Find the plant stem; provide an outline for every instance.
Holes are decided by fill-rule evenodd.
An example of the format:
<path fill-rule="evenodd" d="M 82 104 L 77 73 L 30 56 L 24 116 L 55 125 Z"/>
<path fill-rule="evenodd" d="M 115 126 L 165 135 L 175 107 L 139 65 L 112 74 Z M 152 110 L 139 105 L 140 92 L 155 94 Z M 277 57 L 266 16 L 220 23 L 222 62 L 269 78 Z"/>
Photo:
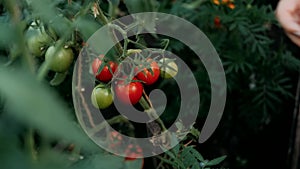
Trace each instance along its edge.
<path fill-rule="evenodd" d="M 150 105 L 149 104 L 146 100 L 144 96 L 142 96 L 139 102 L 140 104 L 144 109 L 144 110 L 148 110 L 151 109 Z"/>
<path fill-rule="evenodd" d="M 32 128 L 29 128 L 29 129 L 25 137 L 25 144 L 29 152 L 31 157 L 33 160 L 37 160 L 37 157 L 35 148 L 34 133 Z"/>
<path fill-rule="evenodd" d="M 166 43 L 165 47 L 164 47 L 163 51 L 165 51 L 169 45 L 169 41 L 170 43 L 169 39 L 165 39 Z"/>
<path fill-rule="evenodd" d="M 99 14 L 97 18 L 99 18 L 101 22 L 105 25 L 109 24 L 109 20 L 107 18 L 104 14 L 98 3 L 97 2 Z M 119 42 L 117 43 L 116 44 L 116 49 L 120 55 L 123 54 L 123 49 L 120 43 Z M 113 40 L 116 42 L 117 42 L 117 38 L 113 30 L 112 29 Z"/>
<path fill-rule="evenodd" d="M 144 110 L 148 115 L 149 117 L 153 119 L 158 123 L 159 123 L 160 127 L 161 127 L 162 131 L 166 131 L 166 128 L 163 122 L 159 117 L 156 112 L 156 111 L 153 107 L 149 106 L 152 105 L 150 99 L 148 99 L 146 100 L 144 96 L 143 96 L 140 100 L 139 102 L 144 109 Z"/>
<path fill-rule="evenodd" d="M 102 21 L 104 25 L 107 25 L 109 22 L 107 18 L 104 14 L 102 10 L 99 5 L 99 3 L 96 4 L 98 9 L 99 15 L 98 15 L 100 20 Z"/>
<path fill-rule="evenodd" d="M 129 42 L 127 36 L 127 32 L 123 30 L 120 26 L 114 24 L 110 24 L 110 22 L 108 25 L 109 27 L 118 31 L 123 37 L 124 41 L 124 45 L 122 49 L 122 51 L 120 51 L 122 54 L 121 59 L 124 59 L 126 57 L 128 42 Z M 111 30 L 113 31 L 115 30 Z"/>
<path fill-rule="evenodd" d="M 141 48 L 142 49 L 147 49 L 147 47 L 137 42 L 131 40 L 127 40 L 130 42 L 128 43 L 131 43 Z"/>
<path fill-rule="evenodd" d="M 124 122 L 129 123 L 129 121 L 121 115 L 117 115 L 119 116 L 116 116 L 106 121 L 104 121 L 101 123 L 97 125 L 92 129 L 88 132 L 92 134 L 90 135 L 93 135 L 105 128 L 107 125 L 107 124 L 111 125 L 113 124 L 120 123 Z"/>

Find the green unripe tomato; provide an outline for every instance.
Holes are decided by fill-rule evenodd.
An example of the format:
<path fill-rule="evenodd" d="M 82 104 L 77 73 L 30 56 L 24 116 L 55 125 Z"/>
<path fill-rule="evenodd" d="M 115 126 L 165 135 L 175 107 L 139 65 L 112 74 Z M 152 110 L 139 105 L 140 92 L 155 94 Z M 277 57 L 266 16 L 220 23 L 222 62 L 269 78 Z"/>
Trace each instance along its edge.
<path fill-rule="evenodd" d="M 53 41 L 49 35 L 45 32 L 44 32 L 40 29 L 33 28 L 29 28 L 26 33 L 25 35 L 26 39 L 27 46 L 30 53 L 35 56 L 42 56 L 45 52 L 49 44 Z"/>
<path fill-rule="evenodd" d="M 113 96 L 110 88 L 105 87 L 103 84 L 99 84 L 94 88 L 92 92 L 91 99 L 93 106 L 100 109 L 104 109 L 110 106 L 113 102 Z"/>
<path fill-rule="evenodd" d="M 61 48 L 59 49 L 55 46 L 50 46 L 47 50 L 45 56 L 46 63 L 47 62 L 49 62 L 49 69 L 53 71 L 63 73 L 61 72 L 66 72 L 72 63 L 74 58 L 74 55 L 72 49 L 68 48 Z M 56 54 L 55 56 L 54 54 L 56 50 L 58 50 Z"/>
<path fill-rule="evenodd" d="M 163 78 L 167 79 L 172 78 L 176 76 L 178 71 L 178 67 L 176 63 L 170 59 L 168 58 L 163 58 L 159 60 L 160 65 L 161 63 L 160 72 L 160 76 Z"/>

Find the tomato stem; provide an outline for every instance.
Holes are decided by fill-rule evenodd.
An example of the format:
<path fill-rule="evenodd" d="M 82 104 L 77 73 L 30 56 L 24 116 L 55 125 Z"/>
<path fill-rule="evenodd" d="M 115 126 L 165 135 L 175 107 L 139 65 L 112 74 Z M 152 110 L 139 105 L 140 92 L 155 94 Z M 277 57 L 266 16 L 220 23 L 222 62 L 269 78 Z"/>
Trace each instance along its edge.
<path fill-rule="evenodd" d="M 147 47 L 136 41 L 133 41 L 129 39 L 128 42 L 133 44 L 141 48 L 142 49 L 147 49 Z"/>
<path fill-rule="evenodd" d="M 139 101 L 140 105 L 145 109 L 143 110 L 148 110 L 152 108 L 148 102 L 146 100 L 144 96 L 143 95 Z"/>
<path fill-rule="evenodd" d="M 153 108 L 153 105 L 148 95 L 146 93 L 144 89 L 143 92 L 143 93 L 147 102 L 148 102 L 151 108 Z"/>
<path fill-rule="evenodd" d="M 156 122 L 159 123 L 160 126 L 163 132 L 164 130 L 165 132 L 166 128 L 163 122 L 159 117 L 157 114 L 155 109 L 153 108 L 152 103 L 148 96 L 147 96 L 145 92 L 143 92 L 145 96 L 142 96 L 142 97 L 139 102 L 144 109 L 144 110 L 148 115 L 150 118 L 155 119 Z"/>
<path fill-rule="evenodd" d="M 163 51 L 165 51 L 169 45 L 170 40 L 169 39 L 165 39 L 165 43 L 166 43 L 164 47 Z"/>
<path fill-rule="evenodd" d="M 99 18 L 101 22 L 105 25 L 109 24 L 109 20 L 107 18 L 104 14 L 101 8 L 100 8 L 98 3 L 97 3 L 99 15 L 96 17 Z M 120 43 L 116 43 L 116 49 L 119 54 L 122 54 L 123 52 L 123 48 Z M 117 41 L 117 38 L 113 30 L 112 29 L 112 34 L 115 41 Z"/>
<path fill-rule="evenodd" d="M 125 58 L 127 50 L 128 43 L 127 32 L 124 30 L 119 26 L 115 24 L 110 24 L 109 22 L 109 27 L 118 31 L 123 36 L 124 42 L 123 48 L 120 48 L 123 50 L 119 51 L 122 55 L 120 56 L 123 58 Z"/>

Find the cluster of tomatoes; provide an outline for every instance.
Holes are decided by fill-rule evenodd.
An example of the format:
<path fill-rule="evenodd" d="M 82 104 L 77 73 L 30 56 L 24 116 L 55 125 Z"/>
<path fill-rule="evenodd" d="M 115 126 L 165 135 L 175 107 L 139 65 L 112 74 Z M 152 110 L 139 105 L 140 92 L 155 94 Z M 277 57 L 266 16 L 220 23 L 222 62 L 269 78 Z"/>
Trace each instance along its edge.
<path fill-rule="evenodd" d="M 112 61 L 105 62 L 105 55 L 101 55 L 94 59 L 92 63 L 92 70 L 95 77 L 100 83 L 93 89 L 91 97 L 92 103 L 95 107 L 100 109 L 104 109 L 108 107 L 112 104 L 114 99 L 119 99 L 117 100 L 126 105 L 133 105 L 139 102 L 142 97 L 144 89 L 143 85 L 152 85 L 161 77 L 166 79 L 174 77 L 177 73 L 178 67 L 174 60 L 167 58 L 162 58 L 158 61 L 149 58 L 144 60 L 146 61 L 148 66 L 141 64 L 140 66 L 136 65 L 133 69 L 136 75 L 130 79 L 127 79 L 131 76 L 121 76 L 112 81 L 114 74 L 119 69 L 123 69 L 116 62 Z M 114 85 L 108 85 L 112 83 Z"/>
<path fill-rule="evenodd" d="M 60 40 L 57 40 L 57 38 L 54 31 L 49 29 L 48 33 L 43 26 L 38 26 L 36 22 L 33 22 L 26 31 L 25 35 L 26 39 L 27 46 L 30 53 L 34 56 L 38 57 L 45 56 L 45 61 L 49 63 L 48 68 L 48 69 L 53 71 L 55 72 L 62 73 L 67 71 L 71 65 L 74 59 L 74 54 L 71 48 L 67 46 L 60 47 L 57 45 Z"/>

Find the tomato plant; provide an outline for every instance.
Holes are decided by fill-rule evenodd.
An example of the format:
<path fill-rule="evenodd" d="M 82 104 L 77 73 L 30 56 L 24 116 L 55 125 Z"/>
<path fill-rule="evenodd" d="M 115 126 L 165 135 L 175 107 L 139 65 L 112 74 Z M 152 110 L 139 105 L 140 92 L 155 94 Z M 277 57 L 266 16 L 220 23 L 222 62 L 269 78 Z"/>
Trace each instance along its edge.
<path fill-rule="evenodd" d="M 73 62 L 74 56 L 72 49 L 68 48 L 63 48 L 65 47 L 59 48 L 55 45 L 49 47 L 46 52 L 45 57 L 46 62 L 49 62 L 49 69 L 56 72 L 66 72 Z"/>
<path fill-rule="evenodd" d="M 126 145 L 126 138 L 116 131 L 120 131 L 129 136 L 150 136 L 154 145 L 158 133 L 164 132 L 173 121 L 171 117 L 177 116 L 182 98 L 177 91 L 176 81 L 170 81 L 165 79 L 176 77 L 181 67 L 163 51 L 169 51 L 175 54 L 187 64 L 195 78 L 202 95 L 198 114 L 195 124 L 191 130 L 176 123 L 177 130 L 171 131 L 172 139 L 181 132 L 189 132 L 185 140 L 180 140 L 178 146 L 167 152 L 156 156 L 147 158 L 145 168 L 254 168 L 258 166 L 265 168 L 278 168 L 278 162 L 289 164 L 284 159 L 300 159 L 283 156 L 287 150 L 280 148 L 276 154 L 265 151 L 256 152 L 256 150 L 267 150 L 274 147 L 270 142 L 277 146 L 292 143 L 293 138 L 288 141 L 283 139 L 291 128 L 296 128 L 296 115 L 290 120 L 291 113 L 282 113 L 298 107 L 296 91 L 300 64 L 297 49 L 293 49 L 291 43 L 287 41 L 274 18 L 274 9 L 267 0 L 258 1 L 208 0 L 118 0 L 96 1 L 72 0 L 65 1 L 59 0 L 3 0 L 0 4 L 0 84 L 0 143 L 1 168 L 16 168 L 15 156 L 20 159 L 18 165 L 27 168 L 82 168 L 95 168 L 136 169 L 141 168 L 142 159 L 134 159 L 141 156 L 141 151 L 131 142 Z M 218 53 L 226 74 L 228 101 L 218 134 L 207 142 L 205 148 L 197 143 L 197 133 L 204 121 L 211 102 L 213 92 L 212 87 L 219 87 L 218 79 L 211 79 L 207 68 L 214 68 L 203 64 L 189 46 L 177 39 L 160 34 L 156 35 L 155 31 L 162 30 L 159 23 L 169 23 L 159 19 L 159 15 L 146 17 L 136 17 L 128 22 L 113 22 L 122 17 L 141 12 L 159 12 L 171 14 L 187 20 L 203 31 Z M 145 125 L 141 129 L 139 124 L 121 118 L 117 109 L 113 105 L 114 98 L 128 105 L 139 103 L 133 107 L 150 117 L 159 117 L 152 121 L 158 125 Z M 157 103 L 161 100 L 147 95 L 154 87 L 163 90 L 168 99 L 166 108 L 161 116 L 150 116 L 162 108 Z M 116 78 L 116 85 L 110 83 L 123 61 L 128 61 L 129 55 L 134 56 L 133 63 L 129 63 L 123 73 L 130 73 L 125 81 Z M 100 147 L 80 140 L 99 139 L 116 152 L 128 155 L 125 159 L 108 153 Z M 93 138 L 79 133 L 80 129 L 75 125 L 79 121 L 67 117 L 75 115 L 86 123 L 87 132 L 93 132 Z M 107 36 L 97 38 L 101 43 L 94 45 L 89 40 L 96 31 L 108 25 Z M 170 30 L 187 37 L 191 32 L 187 32 L 184 25 L 172 24 Z M 199 150 L 211 157 L 227 153 L 231 156 L 227 162 L 218 166 L 225 156 L 211 160 L 202 157 Z M 102 123 L 96 118 L 100 115 L 98 109 L 104 109 L 102 114 L 107 122 L 115 128 L 114 132 L 105 129 L 107 123 Z M 210 58 L 206 44 L 196 42 L 200 39 L 194 39 L 199 48 L 204 48 L 202 57 Z M 85 53 L 88 55 L 78 58 L 74 72 L 71 71 L 74 57 Z M 117 42 L 106 54 L 103 50 L 111 42 Z M 253 138 L 264 137 L 265 141 L 258 140 L 260 144 L 253 144 Z M 277 132 L 269 133 L 264 132 L 272 126 L 281 126 L 272 130 Z M 114 55 L 116 60 L 110 60 L 103 56 Z M 155 53 L 147 53 L 147 49 L 158 49 Z M 164 55 L 168 58 L 148 60 L 144 58 L 161 58 Z M 69 48 L 62 47 L 61 43 L 57 43 L 57 38 Z M 93 84 L 87 87 L 85 82 L 91 80 Z M 251 145 L 261 145 L 255 149 L 248 148 Z M 138 72 L 135 71 L 135 65 L 139 65 Z M 143 85 L 147 85 L 147 90 L 143 91 Z M 143 34 L 144 30 L 154 33 Z M 292 137 L 296 136 L 297 131 L 292 133 Z M 186 117 L 179 115 L 178 120 Z M 136 79 L 128 83 L 135 76 L 136 72 Z M 181 108 L 187 112 L 191 109 Z M 280 168 L 291 168 L 283 165 Z M 190 75 L 182 74 L 182 78 Z M 59 97 L 52 94 L 57 92 Z M 145 148 L 142 153 L 147 154 Z M 154 126 L 159 129 L 153 130 Z"/>
<path fill-rule="evenodd" d="M 137 79 L 141 80 L 142 81 L 147 85 L 150 85 L 154 83 L 158 80 L 160 74 L 160 70 L 158 64 L 154 61 L 152 59 L 148 59 L 150 60 L 147 60 L 147 62 L 150 62 L 150 67 L 148 68 L 143 68 L 142 71 L 138 72 L 136 75 Z"/>
<path fill-rule="evenodd" d="M 124 80 L 118 80 L 114 86 L 115 97 L 122 102 L 126 104 L 134 104 L 138 103 L 142 96 L 143 92 L 143 86 L 140 82 L 136 81 L 132 81 L 127 84 L 126 84 Z M 138 80 L 135 78 L 133 78 L 133 80 Z"/>
<path fill-rule="evenodd" d="M 104 58 L 104 55 L 100 55 L 99 57 L 95 58 L 92 64 L 92 69 L 94 74 L 98 80 L 104 82 L 108 82 L 112 80 L 113 74 L 116 71 L 118 64 L 112 61 L 109 61 L 106 65 L 102 59 Z M 99 69 L 101 69 L 100 73 L 99 70 Z"/>
<path fill-rule="evenodd" d="M 110 106 L 113 102 L 113 97 L 110 88 L 104 87 L 106 86 L 102 84 L 98 84 L 93 90 L 91 96 L 92 103 L 95 107 L 100 109 L 104 109 Z"/>

